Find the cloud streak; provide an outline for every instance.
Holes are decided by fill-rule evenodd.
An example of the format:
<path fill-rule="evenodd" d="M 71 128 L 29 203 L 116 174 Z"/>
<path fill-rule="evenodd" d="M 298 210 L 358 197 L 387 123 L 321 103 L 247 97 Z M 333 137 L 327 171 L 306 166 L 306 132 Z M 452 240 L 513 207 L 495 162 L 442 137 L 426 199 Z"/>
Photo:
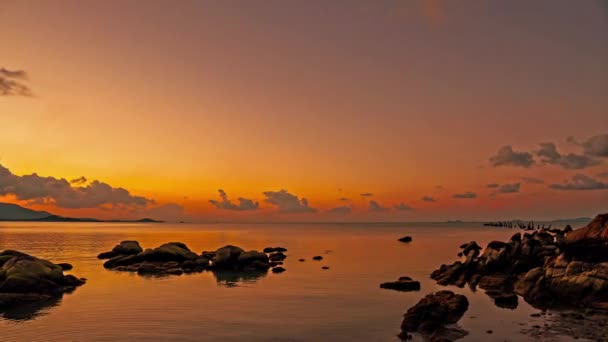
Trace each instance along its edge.
<path fill-rule="evenodd" d="M 371 212 L 384 212 L 390 210 L 387 208 L 382 206 L 381 204 L 374 200 L 372 200 L 369 202 L 368 211 Z"/>
<path fill-rule="evenodd" d="M 501 166 L 511 166 L 528 168 L 532 166 L 534 163 L 533 155 L 528 152 L 518 152 L 513 150 L 512 146 L 507 145 L 500 148 L 495 156 L 490 157 L 489 160 L 492 166 L 496 167 Z"/>
<path fill-rule="evenodd" d="M 453 195 L 452 197 L 458 199 L 473 199 L 477 197 L 477 194 L 473 192 L 465 192 L 463 193 L 458 193 Z"/>
<path fill-rule="evenodd" d="M 572 179 L 561 184 L 551 184 L 549 187 L 553 189 L 560 190 L 603 190 L 608 189 L 608 183 L 604 183 L 596 180 L 588 176 L 581 174 L 577 174 L 572 177 Z"/>
<path fill-rule="evenodd" d="M 21 70 L 9 70 L 5 68 L 0 68 L 0 96 L 32 96 L 31 89 L 22 82 L 27 80 L 27 75 L 25 71 Z"/>
<path fill-rule="evenodd" d="M 540 149 L 535 153 L 540 157 L 542 162 L 548 164 L 558 165 L 566 169 L 582 169 L 597 165 L 601 162 L 586 155 L 579 155 L 571 153 L 567 154 L 563 154 L 559 153 L 555 144 L 549 142 L 540 144 Z"/>

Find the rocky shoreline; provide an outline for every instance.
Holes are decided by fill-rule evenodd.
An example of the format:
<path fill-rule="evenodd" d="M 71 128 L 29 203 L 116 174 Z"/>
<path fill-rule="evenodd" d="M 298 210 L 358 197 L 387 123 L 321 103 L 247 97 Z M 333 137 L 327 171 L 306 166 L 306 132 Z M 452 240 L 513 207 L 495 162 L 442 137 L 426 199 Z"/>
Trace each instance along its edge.
<path fill-rule="evenodd" d="M 56 264 L 18 251 L 10 250 L 6 250 L 0 253 L 0 311 L 10 309 L 18 306 L 41 302 L 49 301 L 60 297 L 65 293 L 72 292 L 75 288 L 84 284 L 87 280 L 70 274 L 66 275 L 63 272 L 72 268 L 71 264 Z"/>

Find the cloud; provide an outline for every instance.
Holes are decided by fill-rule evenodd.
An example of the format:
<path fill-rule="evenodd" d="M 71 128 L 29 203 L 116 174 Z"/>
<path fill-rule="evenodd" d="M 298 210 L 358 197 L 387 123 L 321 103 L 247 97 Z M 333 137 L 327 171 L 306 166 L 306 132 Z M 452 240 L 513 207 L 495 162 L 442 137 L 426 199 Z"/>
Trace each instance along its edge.
<path fill-rule="evenodd" d="M 349 214 L 352 212 L 352 208 L 349 206 L 341 206 L 339 207 L 335 207 L 328 210 L 328 213 L 333 214 Z"/>
<path fill-rule="evenodd" d="M 562 190 L 601 190 L 608 189 L 608 183 L 604 183 L 596 180 L 588 176 L 581 174 L 577 174 L 573 176 L 571 181 L 566 181 L 561 184 L 551 184 L 549 187 L 553 189 Z"/>
<path fill-rule="evenodd" d="M 486 187 L 489 188 L 498 188 L 500 185 L 496 183 L 491 183 L 493 184 L 487 184 Z"/>
<path fill-rule="evenodd" d="M 22 70 L 18 70 L 12 71 L 4 68 L 0 68 L 0 96 L 31 96 L 32 94 L 30 89 L 25 85 L 21 82 L 27 80 L 27 76 L 26 72 Z"/>
<path fill-rule="evenodd" d="M 395 209 L 401 211 L 409 211 L 414 210 L 414 208 L 402 202 L 402 203 L 399 204 L 394 206 Z"/>
<path fill-rule="evenodd" d="M 535 153 L 540 157 L 543 163 L 558 165 L 566 169 L 582 169 L 596 165 L 601 162 L 586 155 L 579 155 L 571 153 L 563 155 L 559 153 L 554 143 L 547 142 L 549 143 L 540 143 L 540 149 Z"/>
<path fill-rule="evenodd" d="M 511 184 L 503 184 L 498 187 L 497 192 L 498 193 L 519 193 L 521 184 L 519 183 L 515 183 Z"/>
<path fill-rule="evenodd" d="M 360 196 L 365 197 L 370 197 L 374 195 L 373 193 L 361 193 Z"/>
<path fill-rule="evenodd" d="M 608 157 L 608 134 L 600 134 L 602 135 L 597 135 L 590 138 L 586 141 L 582 143 L 585 155 L 596 157 Z"/>
<path fill-rule="evenodd" d="M 240 197 L 238 199 L 239 203 L 238 205 L 233 203 L 229 200 L 225 191 L 219 188 L 218 192 L 221 199 L 220 201 L 216 200 L 208 200 L 212 205 L 219 209 L 227 210 L 244 211 L 257 210 L 259 207 L 259 203 L 252 200 Z"/>
<path fill-rule="evenodd" d="M 381 206 L 377 201 L 371 200 L 369 203 L 368 211 L 373 212 L 384 212 L 389 210 L 388 208 L 384 207 Z"/>
<path fill-rule="evenodd" d="M 87 182 L 87 179 L 83 176 L 78 178 L 70 180 L 70 183 L 73 184 L 83 184 Z"/>
<path fill-rule="evenodd" d="M 170 220 L 177 221 L 183 219 L 185 214 L 184 209 L 181 205 L 174 203 L 168 203 L 158 206 L 149 208 L 137 213 L 138 217 L 147 217 L 155 219 Z"/>
<path fill-rule="evenodd" d="M 473 192 L 467 192 L 463 193 L 454 194 L 453 197 L 453 198 L 460 199 L 473 199 L 477 197 L 477 194 Z"/>
<path fill-rule="evenodd" d="M 538 178 L 530 177 L 521 177 L 520 179 L 527 183 L 534 184 L 540 184 L 544 183 L 544 180 Z"/>
<path fill-rule="evenodd" d="M 424 196 L 420 199 L 423 201 L 430 202 L 436 202 L 437 200 L 437 199 L 430 196 Z"/>
<path fill-rule="evenodd" d="M 75 209 L 84 208 L 94 208 L 109 205 L 113 207 L 145 207 L 150 204 L 154 204 L 154 201 L 141 196 L 132 195 L 130 192 L 123 188 L 115 188 L 105 183 L 95 180 L 85 186 L 74 186 L 65 179 L 52 177 L 42 177 L 34 173 L 30 175 L 19 176 L 14 174 L 8 169 L 0 164 L 0 195 L 14 195 L 18 200 L 31 201 L 38 203 L 50 204 L 58 207 Z"/>
<path fill-rule="evenodd" d="M 266 198 L 264 201 L 267 203 L 274 205 L 278 207 L 280 212 L 287 213 L 296 213 L 311 212 L 315 212 L 318 210 L 316 208 L 310 207 L 306 198 L 299 199 L 298 197 L 290 193 L 286 190 L 283 189 L 279 191 L 271 191 L 263 192 L 263 194 Z"/>
<path fill-rule="evenodd" d="M 492 166 L 496 167 L 499 166 L 512 166 L 528 168 L 534 164 L 534 160 L 532 154 L 528 152 L 515 152 L 509 144 L 500 148 L 495 156 L 490 157 L 489 160 Z"/>
<path fill-rule="evenodd" d="M 350 199 L 348 198 L 343 197 L 338 199 L 340 201 L 350 201 Z"/>

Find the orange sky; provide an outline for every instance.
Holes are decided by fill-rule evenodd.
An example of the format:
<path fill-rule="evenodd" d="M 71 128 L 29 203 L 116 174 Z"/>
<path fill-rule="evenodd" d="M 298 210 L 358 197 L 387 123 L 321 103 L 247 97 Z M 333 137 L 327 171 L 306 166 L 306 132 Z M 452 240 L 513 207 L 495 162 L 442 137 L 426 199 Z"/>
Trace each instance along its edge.
<path fill-rule="evenodd" d="M 19 176 L 34 173 L 68 180 L 84 176 L 156 201 L 141 208 L 67 208 L 56 205 L 32 205 L 31 199 L 17 202 L 63 215 L 111 218 L 150 214 L 169 219 L 208 220 L 423 220 L 590 216 L 607 209 L 608 191 L 600 186 L 607 183 L 608 157 L 586 153 L 584 147 L 566 141 L 572 135 L 579 143 L 608 134 L 608 18 L 605 3 L 593 0 L 572 6 L 569 1 L 495 2 L 354 1 L 342 4 L 313 1 L 286 4 L 281 1 L 250 2 L 140 1 L 62 1 L 60 5 L 44 1 L 6 1 L 0 9 L 0 68 L 26 71 L 34 97 L 0 96 L 0 164 Z M 278 213 L 280 207 L 266 202 L 264 192 L 284 190 L 307 201 L 318 212 Z M 593 159 L 590 164 L 576 169 L 556 161 L 544 164 L 535 152 L 542 142 L 554 142 L 560 154 L 571 153 Z M 489 160 L 504 145 L 533 154 L 535 166 L 492 166 Z M 208 200 L 219 200 L 217 189 L 224 189 L 233 204 L 241 197 L 260 202 L 257 210 L 218 209 Z M 549 187 L 581 173 L 594 179 L 596 190 L 561 190 Z M 520 183 L 519 192 L 492 195 L 497 190 L 486 185 Z M 171 202 L 180 205 L 184 212 L 175 209 L 149 211 Z M 352 213 L 326 213 L 330 208 L 352 206 Z M 460 200 L 453 195 L 473 191 L 477 198 Z M 371 199 L 390 210 L 369 211 Z M 5 189 L 5 201 L 15 201 L 18 196 Z M 526 182 L 521 177 L 542 178 L 540 185 Z M 400 202 L 415 209 L 394 210 Z M 434 202 L 423 201 L 424 195 L 438 199 Z"/>

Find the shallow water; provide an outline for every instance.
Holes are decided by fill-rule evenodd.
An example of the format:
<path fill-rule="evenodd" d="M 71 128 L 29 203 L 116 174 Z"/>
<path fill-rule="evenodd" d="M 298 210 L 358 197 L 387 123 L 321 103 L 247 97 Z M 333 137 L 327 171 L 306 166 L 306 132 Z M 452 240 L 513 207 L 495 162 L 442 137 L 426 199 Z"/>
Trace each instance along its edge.
<path fill-rule="evenodd" d="M 86 284 L 60 300 L 37 307 L 4 313 L 0 320 L 1 341 L 198 341 L 209 340 L 238 341 L 396 341 L 403 313 L 428 293 L 446 288 L 436 284 L 428 277 L 440 264 L 455 262 L 459 244 L 473 240 L 483 246 L 493 239 L 506 240 L 517 230 L 481 227 L 477 224 L 210 224 L 31 223 L 0 223 L 0 250 L 15 249 L 55 262 L 68 262 L 74 264 L 73 275 L 89 279 Z M 230 244 L 258 250 L 268 246 L 288 247 L 284 274 L 267 273 L 257 278 L 239 279 L 230 274 L 216 275 L 210 272 L 160 278 L 152 278 L 106 270 L 95 255 L 110 249 L 121 240 L 137 239 L 144 248 L 155 247 L 165 242 L 182 241 L 197 253 Z M 531 318 L 530 314 L 538 311 L 520 299 L 516 310 L 498 308 L 483 292 L 449 286 L 450 290 L 467 295 L 471 306 L 458 324 L 470 333 L 463 341 L 530 341 L 532 337 L 522 334 L 521 330 L 536 324 L 543 325 L 543 318 Z M 422 291 L 409 293 L 380 289 L 379 283 L 396 280 L 399 276 L 409 276 L 421 282 Z M 414 241 L 408 245 L 395 240 L 405 235 L 411 235 Z M 311 261 L 313 255 L 323 255 L 323 261 Z M 569 337 L 557 337 L 561 341 L 570 341 Z"/>

